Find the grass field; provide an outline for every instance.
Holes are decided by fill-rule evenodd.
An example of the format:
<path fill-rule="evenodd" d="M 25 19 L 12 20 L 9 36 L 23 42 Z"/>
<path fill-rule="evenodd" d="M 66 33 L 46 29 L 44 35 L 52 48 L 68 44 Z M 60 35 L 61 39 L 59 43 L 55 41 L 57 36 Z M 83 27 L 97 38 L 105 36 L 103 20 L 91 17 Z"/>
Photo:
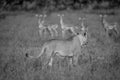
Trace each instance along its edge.
<path fill-rule="evenodd" d="M 67 58 L 61 59 L 55 55 L 53 63 L 53 67 L 46 66 L 43 70 L 42 65 L 45 60 L 44 58 L 44 54 L 41 58 L 35 59 L 29 59 L 25 56 L 26 50 L 27 49 L 36 47 L 41 48 L 44 42 L 51 39 L 51 38 L 48 32 L 45 36 L 40 36 L 39 34 L 39 30 L 37 22 L 39 20 L 35 17 L 35 13 L 9 13 L 5 15 L 3 14 L 1 15 L 0 24 L 0 80 L 120 80 L 120 34 L 117 35 L 113 33 L 115 32 L 110 31 L 111 35 L 109 37 L 108 35 L 104 30 L 103 26 L 101 22 L 101 17 L 100 19 L 99 14 L 91 13 L 84 13 L 80 11 L 67 11 L 60 11 L 62 12 L 57 12 L 49 14 L 49 15 L 46 19 L 46 23 L 51 24 L 56 24 L 60 25 L 59 20 L 57 16 L 58 13 L 64 13 L 65 15 L 65 23 L 72 24 L 73 24 L 79 27 L 81 22 L 78 21 L 78 17 L 86 17 L 85 24 L 88 28 L 88 43 L 86 47 L 82 49 L 82 55 L 79 56 L 78 62 L 77 66 L 70 66 L 69 63 L 69 59 Z M 120 31 L 120 15 L 118 14 L 116 15 L 109 15 L 107 19 L 109 23 L 117 22 L 118 24 L 118 31 Z M 54 37 L 54 39 L 62 39 L 60 29 L 58 28 L 59 35 Z M 66 38 L 70 37 L 70 33 L 67 33 L 67 34 Z M 36 54 L 40 52 L 36 50 L 33 54 Z M 79 33 L 79 29 L 75 31 Z"/>

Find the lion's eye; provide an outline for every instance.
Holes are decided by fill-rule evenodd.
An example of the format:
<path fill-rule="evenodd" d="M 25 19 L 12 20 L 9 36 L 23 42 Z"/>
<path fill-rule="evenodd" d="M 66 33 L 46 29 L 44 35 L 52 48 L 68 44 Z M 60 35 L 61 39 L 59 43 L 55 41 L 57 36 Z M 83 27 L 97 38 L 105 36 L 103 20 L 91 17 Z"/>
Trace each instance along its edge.
<path fill-rule="evenodd" d="M 79 33 L 75 33 L 78 35 L 79 35 Z"/>
<path fill-rule="evenodd" d="M 86 36 L 86 32 L 82 35 Z"/>
<path fill-rule="evenodd" d="M 24 55 L 27 57 L 29 57 L 29 54 L 27 53 Z"/>

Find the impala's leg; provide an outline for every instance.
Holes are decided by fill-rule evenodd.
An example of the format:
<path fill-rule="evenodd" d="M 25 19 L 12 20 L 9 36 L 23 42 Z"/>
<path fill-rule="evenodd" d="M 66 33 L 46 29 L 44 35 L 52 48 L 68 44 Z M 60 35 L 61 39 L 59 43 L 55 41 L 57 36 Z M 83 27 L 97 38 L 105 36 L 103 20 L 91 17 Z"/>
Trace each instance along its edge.
<path fill-rule="evenodd" d="M 57 31 L 53 26 L 52 29 L 54 31 L 56 36 L 58 35 Z"/>
<path fill-rule="evenodd" d="M 45 37 L 47 34 L 48 30 L 47 26 L 44 30 L 45 30 Z"/>
<path fill-rule="evenodd" d="M 42 36 L 44 31 L 44 28 L 40 28 L 39 31 L 40 36 Z"/>
<path fill-rule="evenodd" d="M 45 28 L 41 28 L 41 34 L 40 32 L 41 36 L 42 38 L 45 34 L 46 33 Z"/>
<path fill-rule="evenodd" d="M 52 28 L 55 33 L 56 36 L 58 36 L 58 32 L 57 31 L 58 25 L 53 25 L 53 28 Z"/>
<path fill-rule="evenodd" d="M 40 23 L 39 21 L 39 28 L 45 27 L 43 26 L 44 22 L 45 21 L 41 21 Z"/>
<path fill-rule="evenodd" d="M 108 27 L 106 26 L 104 26 L 105 32 L 109 31 L 108 30 Z"/>
<path fill-rule="evenodd" d="M 54 32 L 53 34 L 52 28 L 53 27 L 49 26 L 48 27 L 51 37 L 54 37 Z"/>
<path fill-rule="evenodd" d="M 117 28 L 117 23 L 115 23 L 114 26 L 114 28 L 116 32 L 116 34 L 119 34 L 119 32 Z"/>
<path fill-rule="evenodd" d="M 41 37 L 42 35 L 42 30 L 40 28 L 39 33 Z"/>
<path fill-rule="evenodd" d="M 58 34 L 57 30 L 56 30 L 58 26 L 56 25 L 52 25 L 51 27 L 51 31 L 54 31 L 51 33 L 54 34 L 53 32 L 55 32 L 56 37 Z"/>
<path fill-rule="evenodd" d="M 54 37 L 54 34 L 51 27 L 51 36 Z"/>
<path fill-rule="evenodd" d="M 58 33 L 56 29 L 58 28 L 53 28 L 54 32 L 55 30 L 55 35 L 58 36 Z"/>
<path fill-rule="evenodd" d="M 65 34 L 65 31 L 67 31 L 63 29 L 62 31 L 62 35 L 64 38 Z"/>

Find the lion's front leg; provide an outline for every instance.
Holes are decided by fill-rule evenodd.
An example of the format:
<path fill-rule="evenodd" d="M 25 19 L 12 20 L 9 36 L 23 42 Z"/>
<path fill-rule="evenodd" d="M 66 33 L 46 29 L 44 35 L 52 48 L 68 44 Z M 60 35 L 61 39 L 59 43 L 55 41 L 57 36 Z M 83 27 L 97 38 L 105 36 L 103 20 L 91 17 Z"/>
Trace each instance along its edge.
<path fill-rule="evenodd" d="M 79 56 L 78 51 L 73 57 L 73 64 L 75 67 L 78 63 L 78 58 Z"/>
<path fill-rule="evenodd" d="M 53 60 L 53 58 L 51 57 L 49 62 L 48 65 L 51 66 L 52 66 Z"/>

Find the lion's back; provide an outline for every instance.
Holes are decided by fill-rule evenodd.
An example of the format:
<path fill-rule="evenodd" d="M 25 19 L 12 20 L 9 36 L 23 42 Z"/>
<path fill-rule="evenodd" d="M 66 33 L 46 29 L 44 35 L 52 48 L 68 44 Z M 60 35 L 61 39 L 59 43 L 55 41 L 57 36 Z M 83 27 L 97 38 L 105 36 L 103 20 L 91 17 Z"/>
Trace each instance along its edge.
<path fill-rule="evenodd" d="M 47 41 L 49 42 L 45 43 L 49 50 L 50 49 L 52 51 L 58 52 L 62 52 L 67 54 L 68 53 L 72 53 L 75 48 L 79 46 L 76 46 L 80 43 L 72 41 L 62 40 L 50 40 L 52 41 Z M 76 45 L 76 43 L 77 43 L 77 44 Z"/>

